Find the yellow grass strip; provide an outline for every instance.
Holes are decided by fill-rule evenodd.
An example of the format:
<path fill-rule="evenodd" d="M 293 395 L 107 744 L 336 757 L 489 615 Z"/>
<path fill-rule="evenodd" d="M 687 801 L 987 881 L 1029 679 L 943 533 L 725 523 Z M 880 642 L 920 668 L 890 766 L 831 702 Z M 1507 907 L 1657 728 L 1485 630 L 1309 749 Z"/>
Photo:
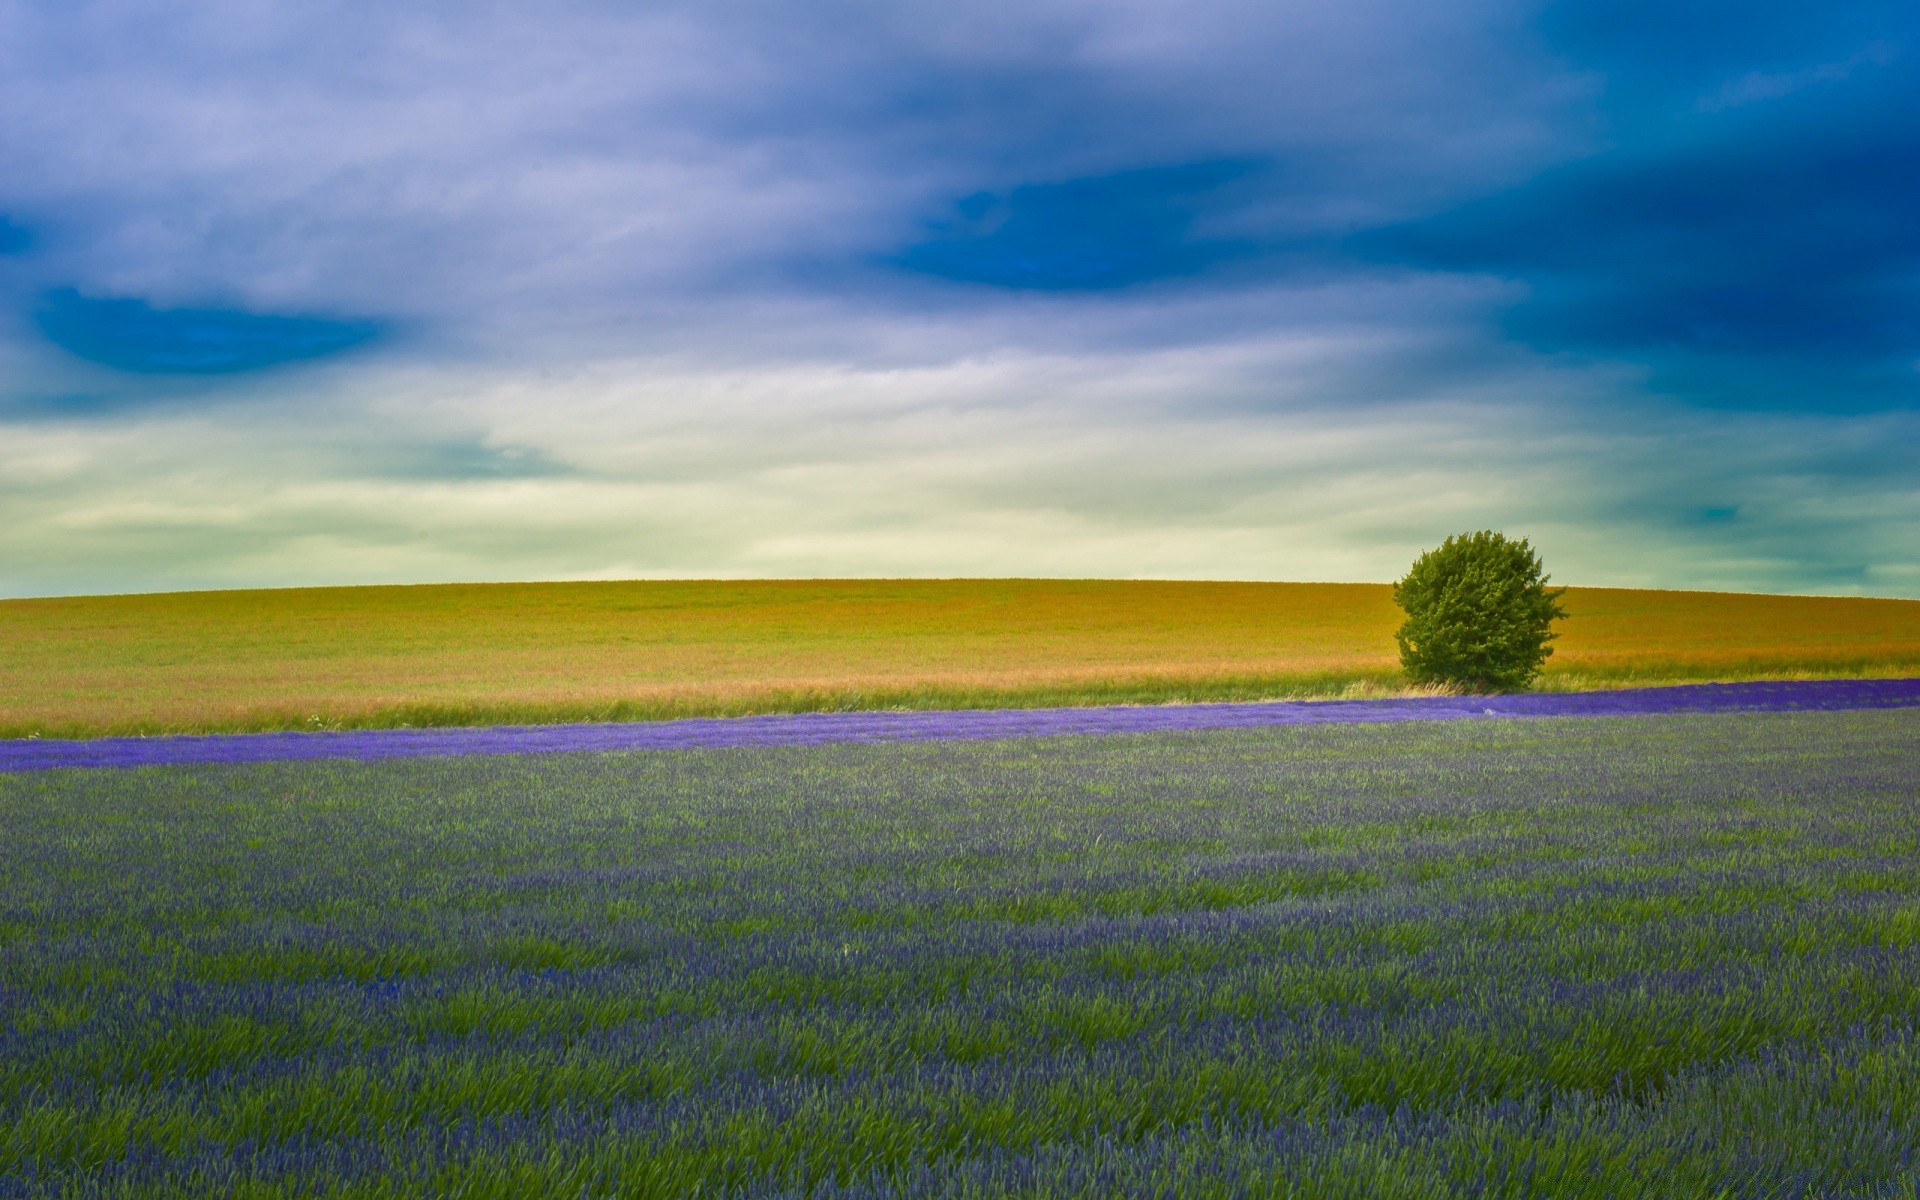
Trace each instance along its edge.
<path fill-rule="evenodd" d="M 569 583 L 264 590 L 0 601 L 0 737 L 631 719 L 781 711 L 1165 702 L 1397 693 L 1401 688 L 1391 633 L 1399 620 L 1386 585 L 1052 580 L 812 580 Z M 1544 688 L 1566 688 L 1719 679 L 1920 674 L 1920 601 L 1574 588 Z"/>

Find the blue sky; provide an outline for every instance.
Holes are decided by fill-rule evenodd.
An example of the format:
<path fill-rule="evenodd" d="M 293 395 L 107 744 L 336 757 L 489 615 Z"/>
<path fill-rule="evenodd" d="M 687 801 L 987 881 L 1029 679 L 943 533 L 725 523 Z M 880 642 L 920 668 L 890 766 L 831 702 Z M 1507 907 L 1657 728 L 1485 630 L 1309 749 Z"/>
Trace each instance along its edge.
<path fill-rule="evenodd" d="M 1920 596 L 1920 12 L 1909 3 L 1497 3 L 988 0 L 965 6 L 887 3 L 244 3 L 0 0 L 0 595 L 455 579 L 845 575 L 1049 575 L 1386 580 L 1447 533 L 1489 526 L 1532 537 L 1561 582 Z"/>

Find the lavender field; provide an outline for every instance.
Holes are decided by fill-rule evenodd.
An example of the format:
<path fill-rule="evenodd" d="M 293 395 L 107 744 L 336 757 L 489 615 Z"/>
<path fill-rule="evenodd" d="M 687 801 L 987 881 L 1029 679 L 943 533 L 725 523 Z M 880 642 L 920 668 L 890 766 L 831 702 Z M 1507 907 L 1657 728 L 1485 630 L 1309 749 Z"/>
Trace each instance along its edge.
<path fill-rule="evenodd" d="M 964 740 L 49 769 L 0 776 L 0 1196 L 685 1196 L 1914 1197 L 1920 1156 L 1920 709 L 1575 716 Z"/>

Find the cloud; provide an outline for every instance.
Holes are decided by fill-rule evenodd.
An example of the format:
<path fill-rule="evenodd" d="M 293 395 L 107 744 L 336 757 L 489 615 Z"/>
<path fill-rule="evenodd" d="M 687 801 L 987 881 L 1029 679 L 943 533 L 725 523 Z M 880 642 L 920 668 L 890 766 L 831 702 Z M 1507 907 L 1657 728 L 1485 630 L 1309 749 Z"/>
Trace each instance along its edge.
<path fill-rule="evenodd" d="M 214 375 L 253 371 L 336 354 L 372 341 L 383 332 L 380 322 L 266 314 L 223 308 L 156 308 L 145 301 L 131 298 L 97 299 L 66 289 L 50 293 L 35 316 L 40 329 L 53 343 L 81 358 L 126 372 L 165 375 Z"/>
<path fill-rule="evenodd" d="M 50 285 L 179 305 L 217 294 L 261 311 L 385 312 L 489 341 L 534 327 L 653 322 L 691 302 L 724 302 L 769 288 L 786 265 L 870 260 L 925 238 L 924 222 L 958 196 L 1056 184 L 1246 156 L 1313 165 L 1314 180 L 1277 220 L 1335 225 L 1437 188 L 1446 191 L 1554 153 L 1545 116 L 1568 102 L 1544 68 L 1503 43 L 1498 5 L 1418 6 L 1399 0 L 1363 0 L 1337 10 L 1213 1 L 1172 16 L 1161 4 L 982 3 L 965 12 L 836 0 L 812 6 L 559 3 L 525 16 L 499 6 L 330 4 L 269 10 L 226 0 L 167 5 L 99 0 L 79 11 L 11 5 L 0 56 L 9 121 L 0 134 L 10 194 L 37 212 L 61 212 L 44 237 Z"/>
<path fill-rule="evenodd" d="M 1637 65 L 1634 105 L 1665 84 L 1674 106 L 1659 125 L 1604 152 L 1544 172 L 1520 185 L 1423 218 L 1361 233 L 1349 243 L 1368 259 L 1420 269 L 1495 275 L 1523 283 L 1527 292 L 1503 320 L 1507 334 L 1539 350 L 1627 358 L 1651 366 L 1653 387 L 1692 403 L 1818 409 L 1920 403 L 1920 246 L 1920 130 L 1906 115 L 1920 109 L 1920 73 L 1880 52 L 1844 71 L 1809 68 L 1822 90 L 1772 89 L 1765 103 L 1726 113 L 1683 106 L 1703 69 L 1699 62 L 1675 63 L 1667 40 L 1639 41 L 1595 28 L 1581 45 L 1599 44 L 1617 72 Z M 1794 48 L 1784 32 L 1805 31 L 1809 18 L 1764 10 L 1738 22 L 1732 45 L 1754 40 L 1774 62 Z M 1633 10 L 1650 27 L 1687 44 L 1689 5 L 1673 23 Z M 1721 45 L 1708 60 L 1724 70 L 1730 50 Z M 1629 126 L 1648 118 L 1637 106 L 1621 118 Z"/>
<path fill-rule="evenodd" d="M 1884 67 L 1894 62 L 1900 55 L 1899 49 L 1890 43 L 1877 41 L 1845 59 L 1782 72 L 1754 71 L 1725 84 L 1714 94 L 1702 97 L 1696 106 L 1700 112 L 1711 112 L 1778 99 L 1809 87 L 1846 80 L 1857 71 L 1870 66 Z"/>
<path fill-rule="evenodd" d="M 1584 368 L 1545 367 L 1372 404 L 1365 419 L 1313 400 L 1367 386 L 1355 364 L 1391 360 L 1419 347 L 1361 329 L 1212 346 L 1010 354 L 908 370 L 796 364 L 657 372 L 644 360 L 583 365 L 564 375 L 491 370 L 461 377 L 386 364 L 344 396 L 315 393 L 295 420 L 265 411 L 153 416 L 89 429 L 29 426 L 0 453 L 0 501 L 13 517 L 0 536 L 0 588 L 17 593 L 88 590 L 137 573 L 152 586 L 629 576 L 984 575 L 1387 579 L 1450 531 L 1491 526 L 1534 536 L 1559 580 L 1572 583 L 1897 593 L 1913 585 L 1897 568 L 1915 560 L 1920 474 L 1902 450 L 1920 433 L 1912 418 L 1669 412 L 1649 400 L 1607 410 L 1584 401 L 1618 396 L 1618 381 Z M 471 452 L 547 470 L 423 469 L 459 425 L 482 431 Z M 371 454 L 360 428 L 418 450 Z M 1708 507 L 1736 508 L 1737 519 L 1709 525 L 1698 518 Z"/>
<path fill-rule="evenodd" d="M 1101 290 L 1197 274 L 1256 252 L 1252 240 L 1196 235 L 1195 222 L 1217 202 L 1223 187 L 1247 176 L 1253 164 L 1229 160 L 1140 169 L 1054 183 L 1025 184 L 1002 196 L 979 191 L 956 202 L 952 219 L 935 224 L 935 236 L 901 252 L 894 260 L 900 266 L 948 280 L 1043 290 Z"/>
<path fill-rule="evenodd" d="M 1748 81 L 1772 79 L 1819 83 L 1835 63 L 1883 63 L 1891 60 L 1915 32 L 1917 19 L 1906 0 L 1861 0 L 1825 5 L 1776 0 L 1732 3 L 1727 0 L 1568 0 L 1541 7 L 1537 26 L 1548 46 L 1601 77 L 1608 121 L 1617 133 L 1638 137 L 1658 132 L 1656 127 L 1697 109 L 1702 99 L 1737 95 Z M 1781 96 L 1786 90 L 1762 84 L 1760 90 Z"/>
<path fill-rule="evenodd" d="M 235 0 L 0 2 L 0 207 L 32 232 L 0 265 L 0 590 L 626 574 L 1066 573 L 1385 579 L 1445 532 L 1498 524 L 1552 538 L 1557 574 L 1575 581 L 1915 590 L 1909 409 L 1915 362 L 1911 11 L 1879 0 L 1854 5 L 1366 0 L 984 0 L 972 5 L 561 0 L 535 10 L 444 1 L 263 6 Z"/>

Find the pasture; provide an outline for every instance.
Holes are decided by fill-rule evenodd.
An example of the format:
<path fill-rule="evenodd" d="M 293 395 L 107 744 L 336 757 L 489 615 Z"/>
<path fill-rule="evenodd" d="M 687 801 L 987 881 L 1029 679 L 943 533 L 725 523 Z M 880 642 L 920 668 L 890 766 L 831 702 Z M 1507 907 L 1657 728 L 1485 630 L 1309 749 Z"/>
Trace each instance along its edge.
<path fill-rule="evenodd" d="M 769 712 L 1141 703 L 1393 694 L 1401 685 L 1392 633 L 1399 620 L 1386 585 L 1019 580 L 567 583 L 268 590 L 0 601 L 0 737 L 619 720 Z M 1920 674 L 1920 601 L 1577 589 L 1542 687 L 1563 690 L 1666 681 Z"/>
<path fill-rule="evenodd" d="M 176 767 L 0 775 L 0 1196 L 675 1196 L 1912 1197 L 1920 1171 L 1920 709 L 1893 711 L 1475 721 L 987 741 Z"/>

